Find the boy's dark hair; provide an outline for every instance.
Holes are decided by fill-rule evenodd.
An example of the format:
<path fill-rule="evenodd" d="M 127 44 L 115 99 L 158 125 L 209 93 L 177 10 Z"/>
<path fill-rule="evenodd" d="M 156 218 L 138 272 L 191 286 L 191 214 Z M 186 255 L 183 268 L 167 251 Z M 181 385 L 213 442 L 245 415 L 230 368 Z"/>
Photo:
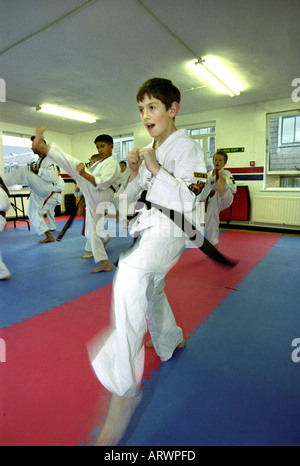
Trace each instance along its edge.
<path fill-rule="evenodd" d="M 225 162 L 226 164 L 228 160 L 228 155 L 224 150 L 220 149 L 221 150 L 217 150 L 215 154 L 215 155 L 218 154 L 224 156 Z"/>
<path fill-rule="evenodd" d="M 32 142 L 36 137 L 37 136 L 32 136 L 30 138 Z M 44 138 L 43 141 L 46 145 L 47 144 Z"/>
<path fill-rule="evenodd" d="M 178 88 L 173 85 L 172 81 L 167 79 L 161 78 L 151 78 L 144 83 L 140 88 L 137 94 L 137 103 L 141 102 L 146 94 L 150 98 L 151 96 L 159 100 L 166 106 L 166 110 L 170 109 L 173 102 L 177 102 L 180 103 L 181 98 L 181 94 Z"/>
<path fill-rule="evenodd" d="M 113 145 L 113 139 L 110 135 L 104 134 L 103 134 L 98 136 L 97 136 L 94 142 L 96 144 L 98 142 L 104 142 L 110 145 Z"/>

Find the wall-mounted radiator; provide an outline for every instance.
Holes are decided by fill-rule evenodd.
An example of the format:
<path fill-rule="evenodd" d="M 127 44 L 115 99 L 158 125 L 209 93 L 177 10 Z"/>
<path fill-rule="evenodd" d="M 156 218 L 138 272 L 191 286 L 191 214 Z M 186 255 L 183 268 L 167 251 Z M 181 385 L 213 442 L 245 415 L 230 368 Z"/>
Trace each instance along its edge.
<path fill-rule="evenodd" d="M 254 198 L 252 216 L 252 222 L 256 223 L 273 224 L 293 226 L 300 226 L 300 198 L 267 196 L 255 196 Z"/>

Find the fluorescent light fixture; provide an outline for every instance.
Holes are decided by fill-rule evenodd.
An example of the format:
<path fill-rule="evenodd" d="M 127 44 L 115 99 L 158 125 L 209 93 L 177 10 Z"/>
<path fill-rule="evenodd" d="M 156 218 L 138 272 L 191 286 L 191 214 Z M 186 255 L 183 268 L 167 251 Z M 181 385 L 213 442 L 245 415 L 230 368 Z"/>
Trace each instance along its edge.
<path fill-rule="evenodd" d="M 54 106 L 54 105 L 45 104 L 35 108 L 37 109 L 35 110 L 45 113 L 66 118 L 82 121 L 89 123 L 94 123 L 96 122 L 96 118 L 86 114 L 71 110 L 61 107 Z"/>
<path fill-rule="evenodd" d="M 194 65 L 200 65 L 199 72 L 202 78 L 220 90 L 221 92 L 229 94 L 230 96 L 234 96 L 239 95 L 243 87 L 238 81 L 236 77 L 231 74 L 228 70 L 219 60 L 214 57 L 206 57 L 204 58 L 198 58 Z"/>

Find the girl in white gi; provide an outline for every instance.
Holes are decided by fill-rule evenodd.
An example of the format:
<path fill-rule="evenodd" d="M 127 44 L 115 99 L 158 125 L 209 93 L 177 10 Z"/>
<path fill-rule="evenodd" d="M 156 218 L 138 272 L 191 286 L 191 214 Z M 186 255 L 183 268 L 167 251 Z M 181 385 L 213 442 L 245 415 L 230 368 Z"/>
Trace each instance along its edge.
<path fill-rule="evenodd" d="M 95 273 L 105 271 L 111 271 L 113 267 L 109 260 L 103 244 L 99 237 L 98 232 L 102 234 L 104 230 L 100 227 L 104 217 L 104 202 L 110 203 L 119 185 L 120 172 L 121 172 L 118 162 L 112 157 L 113 139 L 108 135 L 100 135 L 94 141 L 98 150 L 101 160 L 92 165 L 90 169 L 86 168 L 85 164 L 76 158 L 64 152 L 54 143 L 48 145 L 43 142 L 41 135 L 45 130 L 45 126 L 38 129 L 39 138 L 34 141 L 35 148 L 46 153 L 48 160 L 54 162 L 69 174 L 75 181 L 85 198 L 86 206 L 86 220 L 89 230 L 88 234 L 95 263 L 101 262 L 101 265 L 90 272 Z"/>
<path fill-rule="evenodd" d="M 218 150 L 214 155 L 213 159 L 214 169 L 208 178 L 206 185 L 199 197 L 201 201 L 206 201 L 205 229 L 208 240 L 219 250 L 219 224 L 220 222 L 219 215 L 221 211 L 226 209 L 233 203 L 233 196 L 237 190 L 234 179 L 230 172 L 230 171 L 224 169 L 228 159 L 227 153 L 222 150 Z"/>
<path fill-rule="evenodd" d="M 64 181 L 60 176 L 56 165 L 50 160 L 46 158 L 44 152 L 32 150 L 40 157 L 37 161 L 31 164 L 30 171 L 23 167 L 18 167 L 15 171 L 6 181 L 8 186 L 17 185 L 29 186 L 31 189 L 27 212 L 28 216 L 38 235 L 45 235 L 45 239 L 39 241 L 39 243 L 46 243 L 55 241 L 51 231 L 56 229 L 55 220 L 53 215 L 51 215 L 57 205 L 61 204 L 62 198 L 62 193 L 64 186 Z M 45 223 L 44 212 L 50 210 L 50 224 Z"/>
<path fill-rule="evenodd" d="M 1 177 L 0 178 L 0 232 L 2 232 L 6 224 L 6 220 L 5 215 L 8 211 L 10 207 L 9 193 L 7 188 L 4 183 Z M 5 264 L 3 263 L 2 258 L 1 251 L 0 253 L 0 280 L 7 280 L 11 278 L 10 272 L 9 271 Z"/>
<path fill-rule="evenodd" d="M 157 209 L 144 207 L 140 212 L 133 227 L 133 231 L 144 231 L 139 244 L 120 260 L 113 290 L 113 314 L 112 318 L 114 327 L 110 336 L 101 349 L 92 344 L 89 350 L 93 368 L 101 383 L 113 394 L 105 424 L 97 441 L 97 445 L 117 445 L 123 435 L 134 411 L 141 399 L 140 384 L 144 368 L 144 338 L 148 325 L 155 350 L 163 362 L 171 358 L 175 349 L 185 345 L 182 329 L 178 327 L 164 291 L 164 279 L 167 272 L 176 262 L 185 248 L 188 237 L 171 220 Z M 177 130 L 173 121 L 179 110 L 180 92 L 168 79 L 153 78 L 144 84 L 137 95 L 137 100 L 143 123 L 154 140 L 150 145 L 142 149 L 136 149 L 128 154 L 128 161 L 131 173 L 126 191 L 129 203 L 138 200 L 143 190 L 147 190 L 146 200 L 190 215 L 195 209 L 196 197 L 191 187 L 199 181 L 198 174 L 206 172 L 203 153 L 199 147 L 187 134 L 185 130 Z"/>

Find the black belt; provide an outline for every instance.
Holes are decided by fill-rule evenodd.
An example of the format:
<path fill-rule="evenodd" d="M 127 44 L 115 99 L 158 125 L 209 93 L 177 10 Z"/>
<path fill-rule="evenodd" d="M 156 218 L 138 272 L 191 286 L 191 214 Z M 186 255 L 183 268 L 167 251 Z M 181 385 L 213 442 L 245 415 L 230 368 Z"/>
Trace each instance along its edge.
<path fill-rule="evenodd" d="M 202 234 L 194 225 L 185 218 L 183 213 L 175 211 L 146 200 L 147 191 L 143 191 L 140 198 L 137 202 L 136 207 L 140 209 L 139 203 L 145 205 L 149 211 L 153 207 L 157 209 L 164 214 L 169 218 L 187 235 L 190 240 L 194 242 L 201 251 L 210 257 L 214 260 L 218 262 L 231 267 L 236 265 L 238 261 L 232 260 L 227 258 L 216 249 Z"/>
<path fill-rule="evenodd" d="M 0 211 L 0 215 L 4 217 L 5 219 L 6 217 L 6 212 L 2 211 Z"/>
<path fill-rule="evenodd" d="M 111 184 L 110 189 L 112 189 L 115 194 L 116 192 L 116 190 Z"/>

